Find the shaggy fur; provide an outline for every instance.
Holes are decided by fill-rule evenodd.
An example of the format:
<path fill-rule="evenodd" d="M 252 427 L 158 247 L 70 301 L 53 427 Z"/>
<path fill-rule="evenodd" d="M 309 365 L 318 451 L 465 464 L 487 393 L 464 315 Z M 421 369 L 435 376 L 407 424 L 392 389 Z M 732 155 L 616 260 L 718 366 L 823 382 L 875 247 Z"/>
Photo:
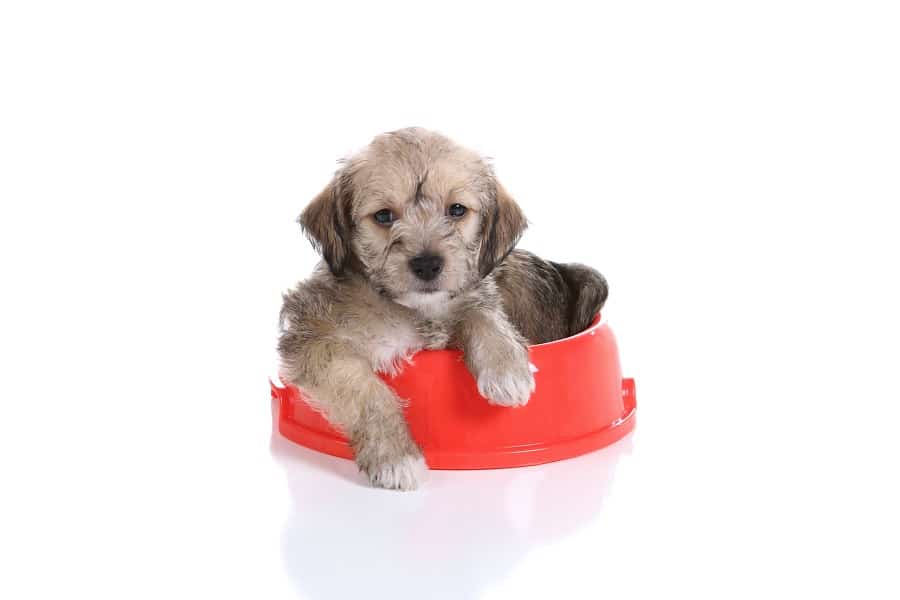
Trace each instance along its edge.
<path fill-rule="evenodd" d="M 566 337 L 585 329 L 607 298 L 607 284 L 600 274 L 586 266 L 556 264 L 513 248 L 527 225 L 524 215 L 482 158 L 434 132 L 412 128 L 378 136 L 365 150 L 345 161 L 328 185 L 301 214 L 299 221 L 324 260 L 311 277 L 284 296 L 279 350 L 284 379 L 300 387 L 333 425 L 348 435 L 359 467 L 375 486 L 405 490 L 417 487 L 426 469 L 422 453 L 410 435 L 401 410 L 401 399 L 374 373 L 395 372 L 419 349 L 460 348 L 481 394 L 492 404 L 510 407 L 525 405 L 536 384 L 528 362 L 527 345 Z"/>

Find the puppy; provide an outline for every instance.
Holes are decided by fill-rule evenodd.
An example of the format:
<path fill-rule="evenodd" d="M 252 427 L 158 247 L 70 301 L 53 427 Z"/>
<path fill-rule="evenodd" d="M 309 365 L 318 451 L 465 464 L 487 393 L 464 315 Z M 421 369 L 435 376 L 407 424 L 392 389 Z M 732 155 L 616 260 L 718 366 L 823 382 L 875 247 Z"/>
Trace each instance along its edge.
<path fill-rule="evenodd" d="M 324 259 L 311 277 L 284 296 L 279 345 L 282 378 L 298 386 L 334 426 L 347 434 L 359 467 L 376 487 L 405 490 L 416 489 L 427 469 L 421 450 L 411 437 L 401 409 L 402 400 L 375 373 L 396 373 L 412 354 L 422 349 L 459 348 L 487 403 L 505 407 L 525 406 L 536 385 L 528 360 L 527 345 L 562 338 L 585 329 L 606 301 L 608 285 L 600 274 L 586 266 L 555 264 L 514 248 L 527 225 L 523 213 L 482 158 L 441 135 L 416 127 L 379 135 L 365 150 L 343 162 L 333 179 L 299 216 L 300 225 Z"/>

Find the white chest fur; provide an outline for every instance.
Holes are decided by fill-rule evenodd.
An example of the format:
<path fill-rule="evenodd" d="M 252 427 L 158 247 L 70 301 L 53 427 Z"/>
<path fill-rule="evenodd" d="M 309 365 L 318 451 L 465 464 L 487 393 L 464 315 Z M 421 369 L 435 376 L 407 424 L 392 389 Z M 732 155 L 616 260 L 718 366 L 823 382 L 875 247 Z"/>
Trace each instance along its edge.
<path fill-rule="evenodd" d="M 369 350 L 374 370 L 380 372 L 392 375 L 397 374 L 410 359 L 412 355 L 424 346 L 424 341 L 411 324 L 404 323 L 378 333 L 370 339 Z"/>
<path fill-rule="evenodd" d="M 446 317 L 451 309 L 452 305 L 449 299 L 449 293 L 442 291 L 429 293 L 409 292 L 396 299 L 396 302 L 402 305 L 415 310 L 427 318 L 432 319 L 442 319 Z"/>

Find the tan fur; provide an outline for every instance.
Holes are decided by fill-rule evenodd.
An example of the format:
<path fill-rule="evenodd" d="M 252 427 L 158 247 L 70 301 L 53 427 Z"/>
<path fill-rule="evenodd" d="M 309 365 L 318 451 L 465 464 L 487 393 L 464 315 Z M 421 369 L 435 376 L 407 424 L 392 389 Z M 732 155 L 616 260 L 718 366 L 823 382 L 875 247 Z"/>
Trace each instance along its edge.
<path fill-rule="evenodd" d="M 326 263 L 285 297 L 282 313 L 283 332 L 279 344 L 283 378 L 303 388 L 331 423 L 348 434 L 358 465 L 376 486 L 407 490 L 419 485 L 423 464 L 421 451 L 410 436 L 400 408 L 402 400 L 375 375 L 375 371 L 396 372 L 413 352 L 426 348 L 462 348 L 467 365 L 487 401 L 502 406 L 524 406 L 536 384 L 528 364 L 527 341 L 540 342 L 548 333 L 561 338 L 577 327 L 583 328 L 606 299 L 605 281 L 592 269 L 549 263 L 522 251 L 509 255 L 527 225 L 524 216 L 512 197 L 499 185 L 490 166 L 478 156 L 434 132 L 413 128 L 378 136 L 367 148 L 346 161 L 326 188 L 304 210 L 299 220 Z M 443 266 L 436 277 L 426 280 L 414 273 L 412 259 L 426 255 L 440 257 Z M 397 219 L 388 226 L 376 222 L 375 213 L 389 209 Z M 451 205 L 462 204 L 467 210 L 460 218 L 447 212 Z"/>

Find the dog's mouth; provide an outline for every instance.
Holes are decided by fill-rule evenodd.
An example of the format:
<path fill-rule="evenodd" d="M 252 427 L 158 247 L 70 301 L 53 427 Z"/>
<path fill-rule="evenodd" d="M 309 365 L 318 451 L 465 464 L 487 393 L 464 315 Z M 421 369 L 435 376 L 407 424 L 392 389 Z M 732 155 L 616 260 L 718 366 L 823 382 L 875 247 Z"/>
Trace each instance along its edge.
<path fill-rule="evenodd" d="M 436 282 L 423 282 L 416 285 L 410 287 L 410 292 L 422 294 L 431 294 L 442 291 L 440 284 Z"/>

